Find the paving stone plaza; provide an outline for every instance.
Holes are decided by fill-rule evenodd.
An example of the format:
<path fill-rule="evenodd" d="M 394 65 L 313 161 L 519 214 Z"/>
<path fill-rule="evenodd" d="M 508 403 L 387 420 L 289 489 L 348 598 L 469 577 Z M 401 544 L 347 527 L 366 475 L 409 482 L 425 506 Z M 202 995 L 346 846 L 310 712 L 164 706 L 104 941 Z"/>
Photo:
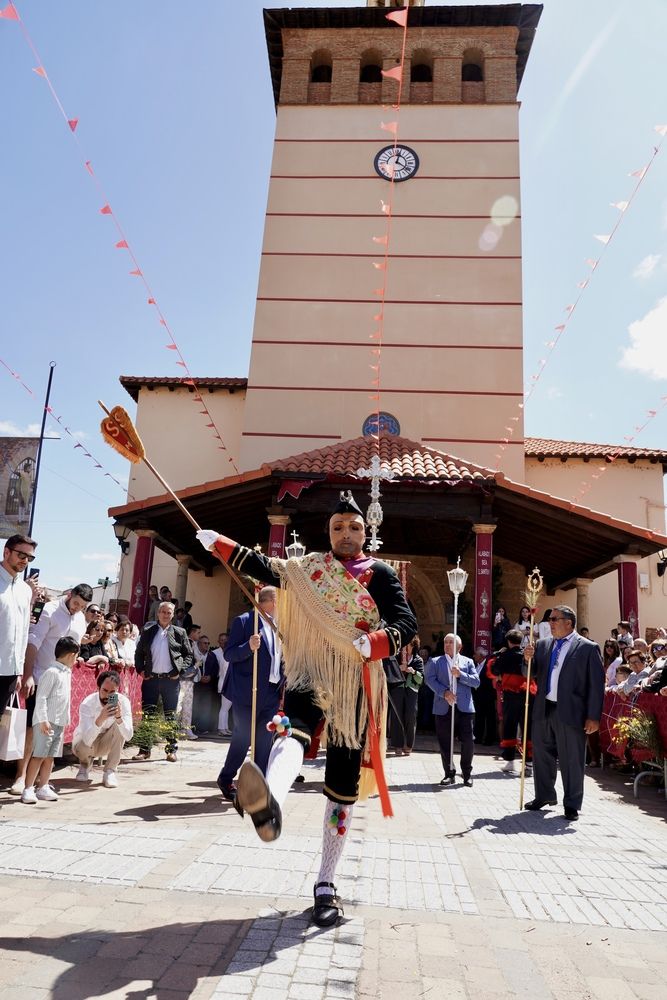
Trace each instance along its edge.
<path fill-rule="evenodd" d="M 476 757 L 474 788 L 440 787 L 440 758 L 425 739 L 412 758 L 389 758 L 387 765 L 395 816 L 383 821 L 377 800 L 358 806 L 338 885 L 346 906 L 346 918 L 334 931 L 309 926 L 307 912 L 317 869 L 323 801 L 321 793 L 322 760 L 304 766 L 305 781 L 288 795 L 282 838 L 266 846 L 219 796 L 213 782 L 227 744 L 204 740 L 182 746 L 176 765 L 160 759 L 121 765 L 119 789 L 104 789 L 97 771 L 92 786 L 77 785 L 71 766 L 55 773 L 60 801 L 27 806 L 0 791 L 0 983 L 6 998 L 177 1000 L 181 998 L 242 997 L 257 1000 L 318 1000 L 352 998 L 526 997 L 560 1000 L 656 1000 L 665 996 L 667 907 L 667 808 L 654 787 L 643 788 L 636 803 L 621 776 L 597 772 L 588 779 L 580 822 L 569 825 L 557 809 L 536 814 L 518 813 L 519 781 L 501 773 L 501 763 L 490 754 Z"/>

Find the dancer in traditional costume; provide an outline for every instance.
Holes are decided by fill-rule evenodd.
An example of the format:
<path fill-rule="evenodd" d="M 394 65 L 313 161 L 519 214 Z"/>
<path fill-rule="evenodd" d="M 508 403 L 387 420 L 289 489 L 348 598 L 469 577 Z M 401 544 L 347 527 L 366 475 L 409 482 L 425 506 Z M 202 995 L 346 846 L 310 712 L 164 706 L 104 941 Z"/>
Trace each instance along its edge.
<path fill-rule="evenodd" d="M 329 521 L 331 551 L 287 559 L 268 558 L 213 531 L 198 531 L 197 539 L 237 571 L 279 588 L 276 620 L 282 636 L 286 677 L 285 716 L 276 724 L 276 735 L 265 776 L 249 761 L 244 764 L 238 778 L 237 810 L 248 812 L 261 839 L 270 842 L 281 834 L 283 801 L 300 770 L 306 750 L 315 756 L 318 735 L 324 725 L 327 740 L 324 791 L 327 801 L 324 813 L 321 867 L 314 890 L 313 922 L 321 927 L 333 926 L 344 913 L 333 879 L 348 836 L 355 802 L 378 789 L 385 815 L 392 815 L 382 767 L 388 693 L 381 659 L 395 655 L 416 633 L 416 621 L 395 572 L 385 563 L 363 553 L 365 521 L 350 492 L 342 493 Z"/>

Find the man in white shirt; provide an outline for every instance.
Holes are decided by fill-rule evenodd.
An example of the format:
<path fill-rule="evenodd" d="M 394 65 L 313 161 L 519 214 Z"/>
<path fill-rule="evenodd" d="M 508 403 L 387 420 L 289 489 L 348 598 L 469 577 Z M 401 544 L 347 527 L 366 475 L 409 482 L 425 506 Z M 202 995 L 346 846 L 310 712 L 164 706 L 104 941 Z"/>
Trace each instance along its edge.
<path fill-rule="evenodd" d="M 220 695 L 220 707 L 217 727 L 219 735 L 230 736 L 231 732 L 229 725 L 229 712 L 232 706 L 231 701 L 222 694 L 222 689 L 229 665 L 224 653 L 225 648 L 229 637 L 227 632 L 218 634 L 218 648 L 212 651 L 217 660 L 219 665 L 218 682 L 218 691 Z"/>
<path fill-rule="evenodd" d="M 0 565 L 0 718 L 13 692 L 20 689 L 30 620 L 32 588 L 20 577 L 28 563 L 33 561 L 36 542 L 26 535 L 16 534 L 8 538 L 4 546 L 3 559 Z"/>
<path fill-rule="evenodd" d="M 92 601 L 92 588 L 83 582 L 57 600 L 49 602 L 45 605 L 38 622 L 30 628 L 25 656 L 23 675 L 23 691 L 27 713 L 27 727 L 24 758 L 18 762 L 16 780 L 9 790 L 11 794 L 21 795 L 25 788 L 25 777 L 27 765 L 32 753 L 32 719 L 36 696 L 36 688 L 44 671 L 50 667 L 55 657 L 55 647 L 60 638 L 71 637 L 79 644 L 86 629 L 84 610 Z"/>
<path fill-rule="evenodd" d="M 133 729 L 131 704 L 128 698 L 119 692 L 120 676 L 116 671 L 102 671 L 97 678 L 98 692 L 87 696 L 79 705 L 79 720 L 72 739 L 72 748 L 81 765 L 76 776 L 76 781 L 87 782 L 91 780 L 90 770 L 94 757 L 106 757 L 102 783 L 107 788 L 117 787 L 116 773 L 124 744 L 133 738 Z M 115 694 L 118 698 L 109 703 L 110 696 Z"/>

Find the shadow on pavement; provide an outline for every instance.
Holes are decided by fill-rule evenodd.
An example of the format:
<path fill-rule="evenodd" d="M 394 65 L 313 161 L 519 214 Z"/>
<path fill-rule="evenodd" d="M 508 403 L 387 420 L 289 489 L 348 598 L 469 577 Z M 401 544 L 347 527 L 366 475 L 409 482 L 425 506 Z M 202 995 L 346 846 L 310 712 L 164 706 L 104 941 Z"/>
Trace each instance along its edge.
<path fill-rule="evenodd" d="M 478 818 L 470 826 L 469 830 L 487 829 L 490 833 L 507 836 L 516 836 L 518 826 L 522 826 L 522 831 L 534 835 L 553 836 L 570 835 L 575 833 L 576 823 L 569 822 L 560 814 L 556 815 L 540 811 L 531 813 L 521 812 L 512 813 L 500 818 Z"/>
<path fill-rule="evenodd" d="M 230 811 L 235 812 L 232 804 L 222 799 L 220 793 L 203 799 L 172 795 L 169 802 L 157 802 L 136 806 L 115 812 L 116 817 L 133 817 L 148 822 L 155 822 L 161 819 L 172 819 L 178 817 L 191 818 L 197 816 L 222 815 Z"/>
<path fill-rule="evenodd" d="M 71 963 L 71 967 L 55 975 L 49 992 L 50 1000 L 87 1000 L 123 991 L 127 1000 L 171 1000 L 175 997 L 190 996 L 201 979 L 224 975 L 230 963 L 234 961 L 246 935 L 252 926 L 254 959 L 250 947 L 242 953 L 245 959 L 235 961 L 233 972 L 254 977 L 261 968 L 270 973 L 272 962 L 280 958 L 281 950 L 322 935 L 331 935 L 333 930 L 309 928 L 308 912 L 285 914 L 277 911 L 269 917 L 171 923 L 140 930 L 64 932 L 60 937 L 30 936 L 0 937 L 0 948 L 6 953 L 34 955 L 33 967 L 39 971 L 41 958 Z M 337 941 L 345 944 L 344 920 L 338 928 Z M 131 991 L 127 988 L 134 982 L 151 984 Z"/>

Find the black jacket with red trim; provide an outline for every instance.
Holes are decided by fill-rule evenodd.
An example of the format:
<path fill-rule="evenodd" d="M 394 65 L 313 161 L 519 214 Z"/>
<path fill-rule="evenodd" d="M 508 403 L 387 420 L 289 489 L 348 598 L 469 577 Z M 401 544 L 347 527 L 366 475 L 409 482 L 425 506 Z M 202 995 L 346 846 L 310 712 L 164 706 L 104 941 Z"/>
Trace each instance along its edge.
<path fill-rule="evenodd" d="M 525 664 L 523 652 L 519 647 L 512 647 L 502 650 L 489 661 L 489 669 L 493 675 L 500 678 L 502 692 L 525 693 L 526 687 Z M 531 679 L 530 692 L 532 696 L 537 692 L 536 682 Z"/>
<path fill-rule="evenodd" d="M 376 631 L 368 633 L 371 644 L 372 659 L 377 660 L 397 655 L 404 646 L 413 638 L 417 631 L 417 623 L 395 571 L 388 564 L 376 559 L 359 580 L 376 603 L 381 618 L 380 627 Z M 216 553 L 234 569 L 268 585 L 280 587 L 280 579 L 271 568 L 269 558 L 220 535 L 216 545 Z"/>

